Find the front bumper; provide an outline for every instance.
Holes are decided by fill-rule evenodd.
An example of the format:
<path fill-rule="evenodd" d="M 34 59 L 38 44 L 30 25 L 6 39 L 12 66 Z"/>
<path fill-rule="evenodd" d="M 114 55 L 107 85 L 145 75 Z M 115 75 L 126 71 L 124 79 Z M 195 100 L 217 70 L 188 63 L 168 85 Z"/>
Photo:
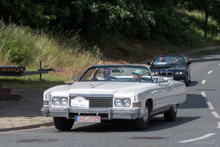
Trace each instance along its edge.
<path fill-rule="evenodd" d="M 169 75 L 171 76 L 167 75 L 160 75 L 158 76 L 167 77 L 173 77 L 174 80 L 180 81 L 184 83 L 185 83 L 187 75 Z"/>
<path fill-rule="evenodd" d="M 139 118 L 140 116 L 140 108 L 125 110 L 121 109 L 105 108 L 98 108 L 80 109 L 70 107 L 62 108 L 55 108 L 47 106 L 43 106 L 41 110 L 42 114 L 46 117 L 64 117 L 68 119 L 75 119 L 75 116 L 101 116 L 101 120 L 105 120 L 122 119 L 130 119 L 130 120 Z"/>
<path fill-rule="evenodd" d="M 186 75 L 176 75 L 172 78 L 174 78 L 174 80 L 180 81 L 185 83 L 186 79 Z"/>

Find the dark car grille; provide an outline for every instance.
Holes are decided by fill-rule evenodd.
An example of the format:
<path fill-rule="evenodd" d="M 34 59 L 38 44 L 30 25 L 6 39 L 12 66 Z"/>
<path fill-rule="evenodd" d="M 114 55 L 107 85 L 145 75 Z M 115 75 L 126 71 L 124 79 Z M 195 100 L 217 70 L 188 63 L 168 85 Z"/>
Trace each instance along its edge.
<path fill-rule="evenodd" d="M 103 95 L 105 96 L 101 95 L 79 95 L 80 96 L 81 96 L 87 99 L 88 101 L 89 99 L 89 107 L 112 107 L 113 99 L 113 95 Z M 79 96 L 77 95 L 70 95 L 71 100 L 72 99 L 76 97 L 77 96 Z"/>
<path fill-rule="evenodd" d="M 164 76 L 172 76 L 173 74 L 173 72 L 161 72 L 161 75 Z"/>

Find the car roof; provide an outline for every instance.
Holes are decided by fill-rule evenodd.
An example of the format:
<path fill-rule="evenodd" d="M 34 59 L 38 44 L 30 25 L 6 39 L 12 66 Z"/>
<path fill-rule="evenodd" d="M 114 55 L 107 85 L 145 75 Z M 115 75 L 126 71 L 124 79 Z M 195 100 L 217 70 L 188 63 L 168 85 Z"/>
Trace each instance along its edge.
<path fill-rule="evenodd" d="M 175 57 L 173 56 L 184 57 L 181 55 L 160 55 L 155 57 L 162 57 L 171 56 Z"/>

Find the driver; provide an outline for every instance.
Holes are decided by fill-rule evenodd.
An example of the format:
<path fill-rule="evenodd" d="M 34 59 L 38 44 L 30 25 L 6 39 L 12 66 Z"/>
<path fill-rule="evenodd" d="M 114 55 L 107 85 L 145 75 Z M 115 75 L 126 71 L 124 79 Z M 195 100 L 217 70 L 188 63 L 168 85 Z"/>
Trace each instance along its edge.
<path fill-rule="evenodd" d="M 163 56 L 158 57 L 160 58 L 157 57 L 157 59 L 155 56 L 153 61 L 151 61 L 151 64 L 158 64 L 163 63 L 167 63 L 164 58 Z M 156 58 L 156 59 L 155 60 L 155 58 Z"/>
<path fill-rule="evenodd" d="M 111 80 L 110 73 L 110 69 L 108 68 L 104 68 L 103 72 L 102 70 L 103 76 L 103 80 Z M 96 69 L 95 70 L 92 74 L 91 76 L 91 80 L 95 80 L 93 81 L 98 80 L 96 77 L 97 73 L 99 69 L 98 68 Z M 102 65 L 103 63 L 103 61 L 99 61 L 98 65 Z"/>
<path fill-rule="evenodd" d="M 139 71 L 138 68 L 136 71 L 132 72 L 134 81 L 136 81 L 140 82 L 142 78 L 142 74 L 143 75 L 140 69 Z"/>
<path fill-rule="evenodd" d="M 104 80 L 110 80 L 111 79 L 110 76 L 110 69 L 108 68 L 104 68 L 103 73 L 102 71 Z"/>

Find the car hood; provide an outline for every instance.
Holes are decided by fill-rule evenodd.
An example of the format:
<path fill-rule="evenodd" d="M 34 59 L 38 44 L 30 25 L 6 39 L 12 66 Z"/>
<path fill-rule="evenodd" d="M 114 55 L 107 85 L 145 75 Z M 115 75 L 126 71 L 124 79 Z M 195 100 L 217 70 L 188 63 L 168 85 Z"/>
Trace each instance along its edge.
<path fill-rule="evenodd" d="M 53 88 L 55 89 L 51 91 L 51 95 L 56 96 L 68 96 L 71 94 L 117 94 L 123 93 L 124 96 L 134 94 L 136 91 L 148 88 L 148 89 L 152 89 L 156 87 L 158 85 L 155 83 L 147 83 L 129 82 L 76 82 L 75 84 L 69 85 L 61 86 L 57 88 Z"/>
<path fill-rule="evenodd" d="M 173 71 L 181 70 L 185 70 L 187 68 L 184 66 L 151 66 L 150 68 L 151 70 L 155 70 L 166 71 L 166 70 Z"/>

